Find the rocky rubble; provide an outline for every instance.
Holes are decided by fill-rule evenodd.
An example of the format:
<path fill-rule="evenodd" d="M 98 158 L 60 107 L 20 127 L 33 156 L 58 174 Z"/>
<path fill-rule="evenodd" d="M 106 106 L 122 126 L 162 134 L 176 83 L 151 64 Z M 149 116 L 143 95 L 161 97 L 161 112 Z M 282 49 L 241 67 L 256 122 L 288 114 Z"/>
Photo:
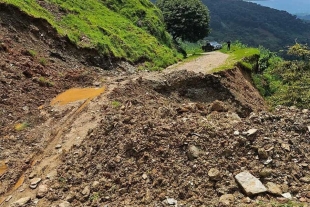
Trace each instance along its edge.
<path fill-rule="evenodd" d="M 64 155 L 63 164 L 58 169 L 58 179 L 61 183 L 55 182 L 51 185 L 52 191 L 47 194 L 46 199 L 60 199 L 67 198 L 72 206 L 207 206 L 229 205 L 234 206 L 254 206 L 259 203 L 286 202 L 291 199 L 297 202 L 310 202 L 309 173 L 309 138 L 310 112 L 293 107 L 289 108 L 280 106 L 272 112 L 263 111 L 259 112 L 253 112 L 247 117 L 241 119 L 229 104 L 221 102 L 228 107 L 227 111 L 220 111 L 209 110 L 213 103 L 203 102 L 192 102 L 178 93 L 169 98 L 153 90 L 152 86 L 138 83 L 131 83 L 122 88 L 116 89 L 109 98 L 121 103 L 120 107 L 107 106 L 101 109 L 104 116 L 98 128 L 91 132 L 81 145 L 73 147 L 71 151 Z M 260 183 L 262 190 L 252 193 L 247 192 L 247 184 L 243 184 L 238 181 L 238 175 L 245 172 Z M 190 110 L 178 110 L 181 108 L 190 108 Z"/>

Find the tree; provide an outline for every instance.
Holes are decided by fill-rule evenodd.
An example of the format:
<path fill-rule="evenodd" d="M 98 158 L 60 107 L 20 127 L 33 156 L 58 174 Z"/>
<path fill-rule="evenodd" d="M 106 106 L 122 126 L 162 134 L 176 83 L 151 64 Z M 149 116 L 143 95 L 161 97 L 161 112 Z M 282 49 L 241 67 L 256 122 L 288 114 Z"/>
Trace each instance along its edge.
<path fill-rule="evenodd" d="M 288 54 L 291 55 L 292 55 L 302 58 L 303 61 L 305 61 L 310 58 L 310 51 L 307 45 L 300 44 L 296 42 L 295 45 L 289 47 Z"/>
<path fill-rule="evenodd" d="M 161 10 L 163 12 L 164 20 L 166 24 L 168 32 L 171 34 L 174 40 L 178 38 L 182 39 L 183 41 L 196 42 L 201 39 L 205 38 L 209 33 L 209 24 L 210 20 L 208 8 L 199 0 L 157 0 L 156 4 Z"/>

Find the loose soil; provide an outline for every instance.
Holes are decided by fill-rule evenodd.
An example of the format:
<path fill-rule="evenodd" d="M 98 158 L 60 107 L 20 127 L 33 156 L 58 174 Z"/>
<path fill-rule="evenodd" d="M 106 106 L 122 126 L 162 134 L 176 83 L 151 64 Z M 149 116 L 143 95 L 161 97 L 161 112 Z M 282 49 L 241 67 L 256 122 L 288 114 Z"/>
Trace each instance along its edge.
<path fill-rule="evenodd" d="M 212 69 L 219 66 L 226 60 L 227 56 L 218 52 L 207 53 L 193 61 L 172 66 L 162 72 L 137 72 L 133 66 L 123 62 L 103 63 L 99 61 L 89 61 L 96 55 L 94 52 L 76 48 L 64 38 L 58 36 L 46 22 L 26 16 L 14 8 L 8 8 L 1 5 L 0 18 L 0 116 L 0 206 L 9 206 L 20 198 L 28 197 L 32 199 L 22 206 L 165 206 L 173 205 L 184 206 L 220 206 L 225 204 L 220 199 L 222 195 L 231 194 L 233 198 L 227 206 L 270 206 L 274 203 L 287 202 L 282 196 L 268 193 L 248 197 L 236 183 L 234 176 L 243 171 L 249 171 L 264 183 L 272 182 L 278 185 L 284 193 L 288 192 L 293 196 L 293 200 L 306 205 L 310 202 L 309 173 L 309 157 L 310 111 L 293 108 L 278 107 L 270 113 L 263 99 L 252 85 L 250 75 L 238 68 L 216 73 L 209 74 Z M 53 98 L 71 88 L 101 88 L 101 92 L 93 96 L 83 96 L 72 102 L 64 104 L 56 104 Z M 215 181 L 207 174 L 213 167 L 219 171 L 219 177 Z M 251 136 L 246 135 L 249 129 L 257 129 L 256 133 Z M 38 184 L 31 185 L 35 178 L 41 178 Z M 44 186 L 47 190 L 42 195 L 40 191 Z"/>

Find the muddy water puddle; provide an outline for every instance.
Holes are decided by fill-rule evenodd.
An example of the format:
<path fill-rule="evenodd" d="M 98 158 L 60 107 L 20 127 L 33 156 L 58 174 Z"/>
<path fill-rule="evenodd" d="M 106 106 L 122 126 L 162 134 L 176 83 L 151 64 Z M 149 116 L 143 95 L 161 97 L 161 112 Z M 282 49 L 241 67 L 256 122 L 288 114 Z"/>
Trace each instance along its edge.
<path fill-rule="evenodd" d="M 105 90 L 104 86 L 103 88 L 73 88 L 66 91 L 60 94 L 53 99 L 52 100 L 50 104 L 53 106 L 56 105 L 66 105 L 66 104 L 78 101 L 85 100 L 90 100 L 98 96 L 105 91 Z"/>

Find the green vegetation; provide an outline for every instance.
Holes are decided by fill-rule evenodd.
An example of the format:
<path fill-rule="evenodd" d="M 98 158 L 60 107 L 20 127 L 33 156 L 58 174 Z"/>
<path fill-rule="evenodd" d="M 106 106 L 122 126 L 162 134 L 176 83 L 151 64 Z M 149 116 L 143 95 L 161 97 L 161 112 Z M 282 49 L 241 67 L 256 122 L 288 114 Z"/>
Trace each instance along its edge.
<path fill-rule="evenodd" d="M 111 104 L 113 108 L 118 108 L 122 105 L 121 102 L 117 101 L 112 101 Z"/>
<path fill-rule="evenodd" d="M 279 57 L 275 54 L 266 49 L 261 48 L 261 55 L 259 65 L 260 70 L 253 74 L 254 83 L 260 92 L 267 100 L 271 106 L 281 105 L 290 106 L 294 105 L 300 108 L 310 108 L 310 64 L 309 57 L 304 54 L 309 54 L 309 50 L 306 45 L 297 43 L 289 48 L 288 53 L 291 54 L 297 55 L 298 59 L 296 60 L 284 60 Z"/>
<path fill-rule="evenodd" d="M 163 13 L 165 23 L 166 23 L 168 31 L 172 36 L 175 41 L 178 37 L 183 41 L 196 42 L 201 39 L 205 38 L 209 33 L 209 22 L 210 20 L 208 8 L 199 0 L 159 0 L 155 3 L 161 10 Z"/>
<path fill-rule="evenodd" d="M 35 57 L 37 54 L 37 52 L 33 50 L 28 50 L 27 52 L 31 57 Z"/>
<path fill-rule="evenodd" d="M 42 18 L 46 20 L 63 36 L 68 36 L 71 42 L 80 47 L 87 48 L 93 48 L 97 50 L 104 56 L 111 56 L 120 59 L 124 59 L 135 64 L 139 64 L 143 66 L 143 62 L 151 70 L 156 70 L 165 67 L 178 61 L 182 57 L 172 47 L 172 37 L 166 32 L 161 11 L 147 0 L 107 0 L 105 1 L 91 0 L 86 1 L 82 0 L 45 0 L 44 2 L 33 0 L 0 0 L 0 3 L 4 3 L 17 6 L 21 10 L 36 18 Z"/>
<path fill-rule="evenodd" d="M 21 131 L 25 129 L 30 126 L 28 122 L 24 122 L 22 123 L 16 124 L 15 127 L 16 132 L 17 131 Z"/>
<path fill-rule="evenodd" d="M 246 69 L 251 70 L 255 67 L 256 59 L 258 60 L 259 53 L 259 49 L 255 48 L 250 48 L 243 44 L 238 41 L 236 41 L 231 44 L 231 49 L 228 51 L 224 44 L 223 48 L 220 51 L 224 53 L 229 54 L 229 56 L 225 63 L 218 68 L 214 69 L 214 71 L 218 71 L 225 70 L 229 68 L 233 68 L 234 66 L 238 65 Z"/>
<path fill-rule="evenodd" d="M 37 81 L 38 82 L 40 86 L 52 87 L 56 84 L 55 83 L 49 80 L 42 76 L 38 78 Z"/>
<path fill-rule="evenodd" d="M 41 65 L 46 66 L 47 62 L 47 60 L 46 59 L 42 57 L 42 59 L 41 57 L 39 61 Z"/>

